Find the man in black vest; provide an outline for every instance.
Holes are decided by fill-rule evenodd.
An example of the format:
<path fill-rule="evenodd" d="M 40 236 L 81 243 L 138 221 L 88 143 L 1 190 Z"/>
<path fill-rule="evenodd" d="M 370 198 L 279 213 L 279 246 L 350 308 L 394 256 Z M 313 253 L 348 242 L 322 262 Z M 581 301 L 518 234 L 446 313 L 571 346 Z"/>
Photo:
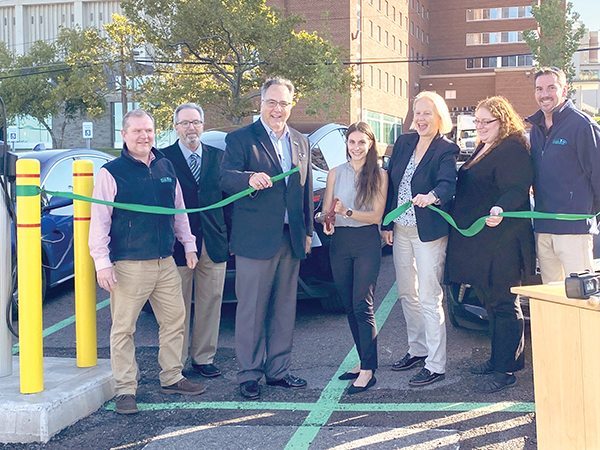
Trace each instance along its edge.
<path fill-rule="evenodd" d="M 268 385 L 289 388 L 305 388 L 306 381 L 290 374 L 292 342 L 296 311 L 297 281 L 300 261 L 310 250 L 313 227 L 313 199 L 310 154 L 308 139 L 286 124 L 291 112 L 295 86 L 288 80 L 275 78 L 266 81 L 261 90 L 261 118 L 252 124 L 228 134 L 225 153 L 221 167 L 221 186 L 226 193 L 233 194 L 252 186 L 257 191 L 235 202 L 231 238 L 231 250 L 236 256 L 236 294 L 238 301 L 235 330 L 236 346 L 236 358 L 239 366 L 238 379 L 241 394 L 247 398 L 257 398 L 260 394 L 258 382 L 264 374 Z M 300 170 L 273 184 L 270 178 L 296 167 Z"/>
<path fill-rule="evenodd" d="M 149 299 L 159 326 L 159 363 L 162 369 L 159 375 L 163 393 L 197 395 L 205 391 L 204 386 L 192 383 L 183 377 L 181 360 L 184 324 L 184 304 L 181 289 L 181 280 L 172 256 L 175 237 L 185 246 L 187 265 L 193 269 L 197 262 L 195 239 L 191 232 L 186 214 L 166 215 L 135 212 L 92 203 L 89 241 L 90 253 L 95 263 L 98 285 L 111 293 L 111 309 L 112 323 L 110 339 L 111 365 L 116 384 L 116 412 L 122 414 L 134 414 L 138 412 L 135 396 L 138 385 L 137 379 L 139 372 L 135 356 L 134 333 L 138 316 L 145 302 Z M 183 209 L 185 205 L 173 166 L 163 155 L 154 148 L 154 120 L 148 113 L 139 109 L 128 112 L 123 119 L 123 149 L 120 157 L 104 165 L 97 174 L 93 197 L 104 201 Z"/>
<path fill-rule="evenodd" d="M 194 270 L 187 267 L 184 247 L 179 242 L 175 243 L 174 257 L 182 280 L 182 287 L 186 313 L 182 362 L 184 366 L 188 356 L 192 297 L 192 287 L 194 296 L 194 313 L 191 343 L 189 350 L 193 369 L 206 377 L 215 377 L 222 374 L 213 362 L 217 348 L 222 300 L 228 254 L 227 232 L 223 209 L 219 208 L 197 213 L 188 214 L 191 229 L 196 238 L 199 260 Z M 211 205 L 220 201 L 223 197 L 219 184 L 219 169 L 223 155 L 222 150 L 202 144 L 200 140 L 204 127 L 204 114 L 201 106 L 191 103 L 185 103 L 176 108 L 173 119 L 175 129 L 179 138 L 174 144 L 161 150 L 173 165 L 182 190 L 185 203 L 188 209 L 198 208 Z"/>

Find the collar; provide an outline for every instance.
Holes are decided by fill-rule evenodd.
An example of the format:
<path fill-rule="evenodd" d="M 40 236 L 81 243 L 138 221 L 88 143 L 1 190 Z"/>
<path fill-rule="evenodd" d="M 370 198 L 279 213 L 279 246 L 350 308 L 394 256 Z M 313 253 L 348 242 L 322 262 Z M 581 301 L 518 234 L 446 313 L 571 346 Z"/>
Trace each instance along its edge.
<path fill-rule="evenodd" d="M 130 153 L 125 143 L 123 143 L 123 148 L 121 153 L 121 157 L 122 156 L 133 161 L 143 164 L 145 164 L 144 162 L 139 160 L 139 159 L 133 157 Z M 149 157 L 148 166 L 155 160 L 160 153 L 155 147 L 152 147 L 151 150 Z"/>
<path fill-rule="evenodd" d="M 179 138 L 177 142 L 184 158 L 187 162 L 192 153 L 196 153 L 201 159 L 203 155 L 203 151 L 202 144 L 201 142 L 195 152 L 192 152 L 189 148 L 184 145 L 180 139 Z"/>
<path fill-rule="evenodd" d="M 559 108 L 555 109 L 552 115 L 552 122 L 553 126 L 558 123 L 573 110 L 575 109 L 573 102 L 568 98 Z M 536 113 L 526 118 L 526 121 L 541 127 L 545 130 L 545 118 L 544 114 L 540 109 Z"/>
<path fill-rule="evenodd" d="M 289 140 L 289 135 L 290 135 L 288 126 L 285 123 L 283 133 L 280 138 L 278 138 L 273 130 L 266 124 L 264 120 L 263 120 L 261 116 L 259 119 L 261 123 L 265 129 L 267 133 L 270 138 L 271 139 L 275 141 L 279 140 L 283 138 L 288 138 Z"/>

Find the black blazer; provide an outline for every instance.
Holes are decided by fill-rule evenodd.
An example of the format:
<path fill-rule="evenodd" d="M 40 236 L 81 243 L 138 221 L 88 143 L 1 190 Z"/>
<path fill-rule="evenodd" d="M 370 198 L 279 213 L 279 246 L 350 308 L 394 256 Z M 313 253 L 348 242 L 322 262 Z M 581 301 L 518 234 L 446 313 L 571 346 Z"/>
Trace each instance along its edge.
<path fill-rule="evenodd" d="M 174 167 L 181 186 L 186 208 L 198 208 L 213 204 L 223 199 L 223 193 L 219 186 L 219 170 L 223 155 L 222 150 L 202 144 L 202 153 L 200 181 L 196 182 L 183 155 L 179 146 L 178 140 L 174 144 L 161 150 L 172 163 Z M 201 249 L 202 239 L 204 239 L 208 254 L 213 262 L 218 263 L 227 261 L 229 252 L 228 248 L 227 231 L 223 207 L 203 212 L 188 214 L 191 230 L 196 237 L 196 241 L 199 253 Z M 176 241 L 174 253 L 174 257 L 178 266 L 186 265 L 184 247 Z"/>
<path fill-rule="evenodd" d="M 449 210 L 455 193 L 456 185 L 456 159 L 459 152 L 458 146 L 443 136 L 438 134 L 433 140 L 418 165 L 412 179 L 411 188 L 413 197 L 418 194 L 427 194 L 433 189 L 439 198 L 442 205 L 436 206 L 445 211 Z M 387 171 L 389 179 L 387 200 L 385 214 L 397 207 L 398 193 L 399 186 L 407 166 L 419 140 L 419 136 L 416 132 L 399 135 L 395 143 Z M 430 242 L 449 234 L 449 225 L 438 213 L 427 208 L 414 207 L 419 237 L 422 242 Z M 389 224 L 381 229 L 393 230 L 393 224 Z"/>
<path fill-rule="evenodd" d="M 273 258 L 280 248 L 284 229 L 284 215 L 287 207 L 293 254 L 295 258 L 302 259 L 306 257 L 305 249 L 306 237 L 313 234 L 313 204 L 311 158 L 308 139 L 297 131 L 290 128 L 290 144 L 292 156 L 292 167 L 299 166 L 299 171 L 290 176 L 288 184 L 283 180 L 277 182 L 270 188 L 256 192 L 235 202 L 234 206 L 230 247 L 234 254 L 248 258 L 265 260 Z M 250 176 L 256 172 L 265 172 L 271 177 L 282 173 L 279 158 L 261 121 L 256 122 L 228 134 L 226 138 L 226 148 L 221 167 L 221 188 L 229 195 L 248 189 Z"/>

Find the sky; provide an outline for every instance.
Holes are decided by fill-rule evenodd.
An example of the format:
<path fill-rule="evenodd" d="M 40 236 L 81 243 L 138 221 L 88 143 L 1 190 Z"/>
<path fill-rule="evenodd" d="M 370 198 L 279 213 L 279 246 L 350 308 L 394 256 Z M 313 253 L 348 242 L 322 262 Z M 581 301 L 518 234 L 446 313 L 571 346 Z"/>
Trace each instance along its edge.
<path fill-rule="evenodd" d="M 597 31 L 600 30 L 600 15 L 599 0 L 569 0 L 573 5 L 573 10 L 579 13 L 583 22 L 587 28 L 593 31 Z"/>

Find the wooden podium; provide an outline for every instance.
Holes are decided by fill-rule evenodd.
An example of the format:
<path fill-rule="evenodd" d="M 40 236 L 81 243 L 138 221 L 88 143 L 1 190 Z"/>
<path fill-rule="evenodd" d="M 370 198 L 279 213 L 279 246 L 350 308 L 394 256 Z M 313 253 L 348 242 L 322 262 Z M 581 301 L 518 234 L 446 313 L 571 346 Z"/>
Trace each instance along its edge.
<path fill-rule="evenodd" d="M 570 299 L 565 296 L 564 285 L 541 285 L 512 288 L 513 293 L 524 295 L 530 298 L 531 331 L 533 360 L 537 436 L 538 450 L 584 450 L 600 449 L 600 306 L 591 306 L 587 300 Z"/>

